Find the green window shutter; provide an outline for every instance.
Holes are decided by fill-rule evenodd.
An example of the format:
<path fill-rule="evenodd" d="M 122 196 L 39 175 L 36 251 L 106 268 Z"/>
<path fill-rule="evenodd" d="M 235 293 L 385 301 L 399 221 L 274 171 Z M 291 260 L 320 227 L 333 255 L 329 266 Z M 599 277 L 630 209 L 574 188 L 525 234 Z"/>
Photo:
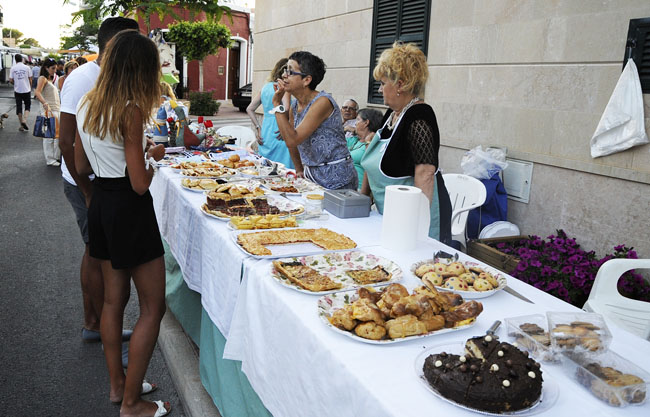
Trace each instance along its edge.
<path fill-rule="evenodd" d="M 368 103 L 383 104 L 382 95 L 378 92 L 379 82 L 374 80 L 372 74 L 374 68 L 379 57 L 384 50 L 390 48 L 395 41 L 399 40 L 409 43 L 415 43 L 426 55 L 427 51 L 431 0 L 375 0 L 374 5 L 372 38 L 369 70 Z"/>
<path fill-rule="evenodd" d="M 630 20 L 630 24 L 628 34 L 626 51 L 623 68 L 627 62 L 628 58 L 633 58 L 638 70 L 640 79 L 641 87 L 644 94 L 650 93 L 650 18 L 643 18 Z"/>

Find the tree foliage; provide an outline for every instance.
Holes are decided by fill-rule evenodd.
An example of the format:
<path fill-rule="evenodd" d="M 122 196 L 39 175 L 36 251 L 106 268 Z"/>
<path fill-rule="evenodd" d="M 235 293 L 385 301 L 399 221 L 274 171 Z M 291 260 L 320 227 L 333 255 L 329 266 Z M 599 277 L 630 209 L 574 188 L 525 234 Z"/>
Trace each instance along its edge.
<path fill-rule="evenodd" d="M 2 37 L 5 38 L 12 38 L 16 40 L 16 43 L 24 35 L 22 32 L 16 29 L 8 28 L 3 28 L 2 31 Z"/>
<path fill-rule="evenodd" d="M 189 60 L 195 60 L 202 61 L 205 57 L 216 54 L 220 48 L 228 48 L 231 44 L 231 33 L 228 27 L 222 24 L 209 21 L 203 22 L 192 22 L 182 21 L 168 26 L 169 31 L 165 37 L 168 41 L 175 43 L 179 52 Z"/>
<path fill-rule="evenodd" d="M 90 50 L 91 45 L 96 44 L 97 34 L 102 21 L 91 17 L 85 18 L 85 19 L 83 24 L 75 28 L 71 36 L 61 37 L 61 49 L 70 49 L 78 46 L 82 50 L 86 51 Z"/>
<path fill-rule="evenodd" d="M 183 20 L 173 9 L 177 6 L 191 12 L 190 20 L 194 20 L 194 15 L 203 12 L 206 14 L 207 20 L 217 22 L 221 19 L 224 14 L 231 17 L 230 7 L 219 5 L 217 0 L 85 0 L 85 8 L 77 12 L 73 13 L 73 23 L 80 19 L 89 16 L 93 16 L 96 18 L 102 18 L 108 16 L 134 16 L 139 19 L 142 18 L 149 27 L 151 15 L 155 14 L 159 16 L 161 20 L 167 16 L 171 16 L 178 21 Z M 64 0 L 65 4 L 70 0 Z"/>
<path fill-rule="evenodd" d="M 22 38 L 20 47 L 40 47 L 40 45 L 38 41 L 33 38 L 26 38 L 28 39 L 23 39 Z"/>

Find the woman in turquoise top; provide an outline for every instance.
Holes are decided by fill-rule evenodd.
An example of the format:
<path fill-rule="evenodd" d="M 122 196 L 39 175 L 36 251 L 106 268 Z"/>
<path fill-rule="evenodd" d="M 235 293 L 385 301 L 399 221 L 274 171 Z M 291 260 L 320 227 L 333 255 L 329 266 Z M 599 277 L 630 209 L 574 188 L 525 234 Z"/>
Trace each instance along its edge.
<path fill-rule="evenodd" d="M 258 153 L 263 156 L 273 161 L 279 162 L 285 165 L 290 169 L 294 169 L 289 150 L 278 134 L 278 127 L 274 116 L 268 112 L 273 108 L 272 99 L 275 92 L 273 85 L 273 81 L 281 77 L 288 60 L 284 57 L 276 63 L 267 82 L 263 86 L 261 92 L 257 94 L 251 102 L 246 111 L 254 125 L 258 146 Z M 255 111 L 261 104 L 263 107 L 264 114 L 262 123 L 260 127 Z M 288 106 L 288 102 L 284 105 Z"/>
<path fill-rule="evenodd" d="M 382 114 L 378 110 L 365 108 L 359 111 L 357 115 L 355 127 L 355 135 L 346 139 L 348 148 L 350 152 L 355 169 L 357 171 L 359 182 L 359 189 L 362 184 L 364 171 L 361 165 L 361 160 L 365 152 L 366 148 L 374 136 L 376 131 L 381 127 L 382 119 Z"/>
<path fill-rule="evenodd" d="M 419 187 L 430 201 L 430 221 L 429 236 L 447 244 L 451 244 L 451 203 L 441 174 L 438 169 L 439 132 L 435 115 L 431 107 L 423 102 L 418 96 L 422 95 L 428 76 L 428 70 L 425 55 L 413 44 L 396 43 L 382 53 L 373 72 L 373 77 L 381 83 L 379 91 L 383 94 L 384 102 L 390 109 L 384 117 L 384 125 L 375 135 L 364 153 L 361 164 L 365 171 L 361 192 L 367 194 L 372 194 L 379 212 L 383 214 L 385 187 L 389 185 L 409 185 Z"/>

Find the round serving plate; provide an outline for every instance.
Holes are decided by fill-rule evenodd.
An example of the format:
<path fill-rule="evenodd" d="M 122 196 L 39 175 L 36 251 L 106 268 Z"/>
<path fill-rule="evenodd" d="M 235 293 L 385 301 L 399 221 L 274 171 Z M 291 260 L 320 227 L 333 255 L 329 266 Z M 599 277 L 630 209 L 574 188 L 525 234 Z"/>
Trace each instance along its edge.
<path fill-rule="evenodd" d="M 541 368 L 543 377 L 542 393 L 538 401 L 530 407 L 525 409 L 511 412 L 494 413 L 477 409 L 458 403 L 443 396 L 429 384 L 424 375 L 423 370 L 424 362 L 429 355 L 444 352 L 460 355 L 464 353 L 465 341 L 457 341 L 436 345 L 428 348 L 422 352 L 416 357 L 414 365 L 416 375 L 425 388 L 438 398 L 457 407 L 480 414 L 494 416 L 530 416 L 546 412 L 554 406 L 559 396 L 559 388 L 557 384 L 543 368 Z"/>
<path fill-rule="evenodd" d="M 493 268 L 486 265 L 471 261 L 456 261 L 462 263 L 466 268 L 473 267 L 480 268 L 486 272 L 488 272 L 498 281 L 499 285 L 497 288 L 487 291 L 466 291 L 451 289 L 439 286 L 436 286 L 436 290 L 456 293 L 460 295 L 465 299 L 480 299 L 488 297 L 504 289 L 507 285 L 507 280 L 503 273 Z M 410 270 L 416 278 L 420 279 L 415 273 L 416 269 L 422 265 L 427 264 L 443 263 L 448 264 L 452 261 L 436 258 L 417 262 L 411 266 Z"/>
<path fill-rule="evenodd" d="M 358 295 L 356 290 L 348 290 L 344 291 L 336 290 L 330 292 L 319 299 L 317 304 L 319 317 L 323 323 L 333 331 L 360 342 L 369 344 L 382 345 L 407 342 L 413 340 L 467 329 L 475 325 L 476 319 L 467 325 L 450 328 L 444 328 L 419 335 L 409 336 L 403 338 L 375 340 L 359 337 L 354 332 L 341 329 L 331 324 L 328 318 L 337 310 L 348 304 L 352 303 L 358 299 Z M 303 290 L 312 294 L 315 293 Z"/>

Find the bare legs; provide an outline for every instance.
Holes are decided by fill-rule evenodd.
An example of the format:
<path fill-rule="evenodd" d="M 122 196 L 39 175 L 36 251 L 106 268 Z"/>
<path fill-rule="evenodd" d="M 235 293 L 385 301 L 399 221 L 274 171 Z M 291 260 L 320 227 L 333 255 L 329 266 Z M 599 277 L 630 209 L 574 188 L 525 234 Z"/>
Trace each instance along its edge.
<path fill-rule="evenodd" d="M 163 257 L 160 257 L 129 270 L 116 270 L 111 267 L 110 261 L 100 261 L 104 280 L 104 303 L 101 319 L 101 332 L 111 385 L 110 400 L 116 402 L 122 400 L 121 417 L 152 416 L 157 409 L 156 404 L 140 399 L 142 384 L 159 332 L 160 323 L 165 311 L 165 277 Z M 140 315 L 130 340 L 129 353 L 129 367 L 126 376 L 121 365 L 121 335 L 124 309 L 128 300 L 130 285 L 129 277 L 132 277 L 138 293 L 140 308 Z"/>
<path fill-rule="evenodd" d="M 89 246 L 86 244 L 84 254 L 82 259 L 80 271 L 80 278 L 82 291 L 84 312 L 84 327 L 89 330 L 99 331 L 101 314 L 104 301 L 104 286 L 101 269 L 101 264 L 99 260 L 89 256 Z"/>

